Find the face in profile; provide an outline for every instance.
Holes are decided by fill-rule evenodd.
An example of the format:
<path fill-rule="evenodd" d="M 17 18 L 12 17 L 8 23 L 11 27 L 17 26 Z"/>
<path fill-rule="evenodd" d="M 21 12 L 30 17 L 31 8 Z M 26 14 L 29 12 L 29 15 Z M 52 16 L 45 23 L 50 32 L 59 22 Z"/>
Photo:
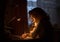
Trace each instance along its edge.
<path fill-rule="evenodd" d="M 36 16 L 38 15 L 34 16 L 36 15 L 30 15 L 30 17 L 29 17 L 32 23 L 33 22 L 37 22 L 41 20 L 42 18 L 42 16 Z"/>
<path fill-rule="evenodd" d="M 31 22 L 35 22 L 36 19 L 35 18 L 33 15 L 30 15 L 30 18 Z"/>

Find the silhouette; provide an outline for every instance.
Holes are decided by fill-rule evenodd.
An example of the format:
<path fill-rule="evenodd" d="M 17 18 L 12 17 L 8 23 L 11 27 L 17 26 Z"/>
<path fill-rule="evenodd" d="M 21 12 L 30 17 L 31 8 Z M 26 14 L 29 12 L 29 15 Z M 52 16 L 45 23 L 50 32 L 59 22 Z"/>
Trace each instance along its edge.
<path fill-rule="evenodd" d="M 38 39 L 45 41 L 50 41 L 48 42 L 52 41 L 53 38 L 52 37 L 53 30 L 52 26 L 50 22 L 50 19 L 46 12 L 42 9 L 38 7 L 35 8 L 30 11 L 29 10 L 30 19 L 31 17 L 31 16 L 35 18 L 37 20 L 38 20 L 39 23 L 37 29 L 36 28 L 35 32 L 33 32 L 32 36 L 33 34 L 33 38 L 35 38 L 37 35 L 38 34 L 40 38 Z M 32 28 L 31 27 L 34 27 L 32 26 L 31 25 L 30 30 L 34 29 Z M 32 19 L 32 21 L 33 21 L 33 20 Z M 32 22 L 32 24 L 33 24 L 33 23 Z"/>

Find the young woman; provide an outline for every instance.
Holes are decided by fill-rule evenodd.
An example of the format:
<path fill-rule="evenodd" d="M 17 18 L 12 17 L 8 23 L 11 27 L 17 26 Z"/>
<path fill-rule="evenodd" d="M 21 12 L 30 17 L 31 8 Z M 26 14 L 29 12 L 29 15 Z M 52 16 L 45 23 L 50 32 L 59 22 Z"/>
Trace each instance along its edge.
<path fill-rule="evenodd" d="M 27 37 L 27 35 L 31 36 L 33 39 L 37 38 L 47 40 L 52 40 L 50 38 L 52 37 L 51 33 L 52 35 L 52 26 L 50 22 L 49 16 L 47 14 L 43 9 L 37 7 L 35 8 L 30 11 L 29 12 L 30 17 L 31 21 L 31 24 L 29 28 L 30 28 L 29 34 L 28 32 L 26 35 L 22 35 L 22 37 L 25 36 L 23 37 Z"/>

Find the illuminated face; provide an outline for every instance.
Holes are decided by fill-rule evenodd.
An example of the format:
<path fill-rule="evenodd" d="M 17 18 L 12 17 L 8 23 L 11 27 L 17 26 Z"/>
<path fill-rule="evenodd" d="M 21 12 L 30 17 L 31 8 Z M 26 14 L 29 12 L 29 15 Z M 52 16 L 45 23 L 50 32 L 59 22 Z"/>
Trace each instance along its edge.
<path fill-rule="evenodd" d="M 31 22 L 31 27 L 29 28 L 33 28 L 28 32 L 30 33 L 25 33 L 21 35 L 23 36 L 20 36 L 24 39 L 34 39 L 33 36 L 34 33 L 37 29 L 39 22 L 38 20 L 37 22 L 37 18 L 32 15 L 30 15 L 30 20 L 32 23 Z M 36 37 L 38 38 L 37 35 Z"/>
<path fill-rule="evenodd" d="M 35 17 L 32 15 L 30 15 L 30 18 L 32 22 L 32 24 L 31 28 L 34 28 L 29 32 L 32 33 L 36 30 L 36 29 L 38 25 L 38 21 L 39 22 L 36 17 Z"/>
<path fill-rule="evenodd" d="M 33 23 L 34 23 L 35 19 L 32 15 L 30 15 L 28 21 L 29 28 Z"/>
<path fill-rule="evenodd" d="M 30 15 L 31 22 L 34 23 L 35 21 L 35 17 L 32 15 Z"/>

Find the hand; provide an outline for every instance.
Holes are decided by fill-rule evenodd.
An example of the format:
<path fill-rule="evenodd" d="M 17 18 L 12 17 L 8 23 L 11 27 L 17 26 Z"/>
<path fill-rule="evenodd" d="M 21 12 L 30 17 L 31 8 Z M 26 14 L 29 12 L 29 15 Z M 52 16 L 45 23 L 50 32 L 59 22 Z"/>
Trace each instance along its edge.
<path fill-rule="evenodd" d="M 25 34 L 22 34 L 21 38 L 23 38 L 23 39 L 27 37 L 28 35 L 28 33 L 23 33 Z"/>

